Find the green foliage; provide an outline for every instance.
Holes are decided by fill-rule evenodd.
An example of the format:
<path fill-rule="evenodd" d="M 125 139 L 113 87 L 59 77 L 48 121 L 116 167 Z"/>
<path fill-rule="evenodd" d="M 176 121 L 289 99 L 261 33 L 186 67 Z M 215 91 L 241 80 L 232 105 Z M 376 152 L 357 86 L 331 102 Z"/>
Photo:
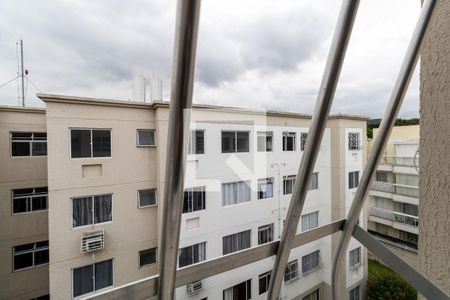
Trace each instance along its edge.
<path fill-rule="evenodd" d="M 382 119 L 369 119 L 367 122 L 367 138 L 372 139 L 373 137 L 373 128 L 377 128 L 380 126 L 381 120 Z M 419 118 L 413 118 L 409 119 L 397 119 L 395 123 L 395 126 L 404 126 L 415 125 L 419 125 Z"/>
<path fill-rule="evenodd" d="M 390 269 L 374 261 L 369 261 L 369 276 L 367 284 L 367 290 L 368 300 L 417 300 L 417 291 L 401 278 Z"/>

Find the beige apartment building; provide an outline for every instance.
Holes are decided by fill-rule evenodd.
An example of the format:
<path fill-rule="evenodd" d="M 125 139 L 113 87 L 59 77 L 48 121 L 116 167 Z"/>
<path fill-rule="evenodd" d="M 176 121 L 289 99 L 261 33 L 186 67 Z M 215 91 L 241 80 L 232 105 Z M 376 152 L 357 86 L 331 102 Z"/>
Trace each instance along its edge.
<path fill-rule="evenodd" d="M 5 107 L 1 105 L 0 110 L 0 250 L 0 299 L 48 299 L 49 289 L 48 225 L 47 198 L 47 158 L 46 117 L 44 109 Z"/>
<path fill-rule="evenodd" d="M 39 94 L 47 109 L 3 108 L 0 113 L 2 139 L 11 141 L 1 145 L 2 161 L 7 160 L 8 168 L 1 168 L 1 196 L 3 223 L 14 229 L 9 232 L 2 228 L 1 261 L 9 263 L 0 269 L 4 277 L 0 299 L 30 299 L 48 294 L 54 299 L 81 298 L 157 274 L 159 220 L 164 188 L 168 110 L 168 102 L 148 103 Z M 283 229 L 280 225 L 290 198 L 288 187 L 297 171 L 311 116 L 297 114 L 197 105 L 192 112 L 192 137 L 189 143 L 187 189 L 189 206 L 183 214 L 180 247 L 183 265 L 222 256 L 222 237 L 247 228 L 250 221 L 255 228 L 247 245 L 259 245 L 261 236 L 259 232 L 264 218 L 274 219 L 265 241 L 271 241 Z M 365 134 L 366 118 L 339 115 L 330 117 L 317 165 L 317 188 L 309 194 L 305 209 L 311 228 L 345 217 L 357 186 L 365 159 Z M 300 260 L 299 270 L 289 269 L 290 282 L 283 287 L 286 300 L 301 295 L 326 299 L 330 298 L 331 257 L 337 239 L 333 235 L 294 251 L 292 259 Z M 220 299 L 234 279 L 245 276 L 245 288 L 253 291 L 253 299 L 264 299 L 265 294 L 261 292 L 261 275 L 272 263 L 268 260 L 238 271 L 216 276 L 204 281 L 201 291 L 194 290 L 199 284 L 177 289 L 177 299 Z M 354 239 L 350 245 L 342 283 L 346 292 L 345 298 L 358 299 L 363 296 L 367 274 L 367 251 Z M 249 183 L 250 203 L 227 206 L 219 182 L 230 182 L 236 175 L 225 170 L 233 157 L 254 171 L 245 175 Z M 48 210 L 15 214 L 10 206 L 12 191 L 23 187 L 48 187 Z M 10 263 L 15 247 L 38 242 L 46 241 L 48 259 L 44 264 L 15 272 Z M 46 133 L 47 156 L 20 158 L 11 157 L 14 132 L 31 133 L 31 143 L 39 143 L 39 132 Z M 261 133 L 270 144 L 269 154 L 259 152 Z M 273 201 L 260 201 L 261 189 L 269 187 Z M 272 163 L 284 159 L 286 168 L 277 175 Z M 233 144 L 224 143 L 224 131 L 236 134 Z M 303 276 L 302 261 L 307 256 L 311 268 Z M 364 212 L 360 218 L 362 226 L 367 223 Z M 277 207 L 276 191 L 282 191 Z M 31 180 L 29 172 L 36 172 L 36 178 Z M 29 171 L 17 172 L 5 171 L 17 169 Z M 204 188 L 201 192 L 197 191 L 199 184 Z M 199 251 L 203 248 L 203 255 L 194 254 Z M 320 250 L 320 256 L 310 256 Z M 23 234 L 16 228 L 24 227 Z M 251 215 L 260 217 L 252 221 Z M 199 239 L 206 242 L 194 244 Z M 184 257 L 185 252 L 192 256 Z"/>

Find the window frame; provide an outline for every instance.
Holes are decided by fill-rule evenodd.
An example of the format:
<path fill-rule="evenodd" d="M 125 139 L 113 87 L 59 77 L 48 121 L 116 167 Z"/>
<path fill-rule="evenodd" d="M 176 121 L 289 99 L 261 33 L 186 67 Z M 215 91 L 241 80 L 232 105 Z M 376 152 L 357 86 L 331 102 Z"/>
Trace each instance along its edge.
<path fill-rule="evenodd" d="M 308 186 L 308 191 L 311 190 L 315 190 L 319 189 L 319 172 L 313 172 L 311 176 L 310 182 Z M 315 183 L 318 185 L 313 185 L 313 183 Z"/>
<path fill-rule="evenodd" d="M 258 235 L 258 245 L 262 245 L 274 241 L 274 223 L 270 223 L 270 224 L 263 225 L 258 227 L 257 229 Z M 268 241 L 262 242 L 260 240 L 260 233 L 262 233 L 264 231 L 268 238 Z"/>
<path fill-rule="evenodd" d="M 16 245 L 12 247 L 12 272 L 18 272 L 35 268 L 49 264 L 49 260 L 45 263 L 40 264 L 36 265 L 35 262 L 35 253 L 47 250 L 49 256 L 49 248 L 48 239 L 47 241 L 43 240 L 45 241 L 39 241 L 31 243 Z M 15 256 L 19 255 L 28 254 L 28 253 L 32 253 L 32 265 L 28 267 L 17 269 L 15 269 L 15 265 L 14 261 Z M 15 251 L 15 248 L 19 246 L 28 245 L 28 244 L 32 244 L 34 245 L 32 249 L 30 249 Z M 37 243 L 41 243 L 43 242 L 47 242 L 47 246 L 36 247 Z"/>
<path fill-rule="evenodd" d="M 112 128 L 92 128 L 74 127 L 70 127 L 69 130 L 69 156 L 71 160 L 95 159 L 111 159 L 113 156 L 113 141 Z M 89 157 L 73 157 L 72 154 L 72 131 L 75 130 L 83 130 L 90 131 L 90 146 L 91 156 Z M 94 157 L 93 146 L 93 136 L 92 132 L 95 131 L 109 131 L 110 133 L 110 156 L 108 156 Z"/>
<path fill-rule="evenodd" d="M 112 193 L 104 193 L 106 194 L 101 194 L 82 196 L 78 196 L 72 197 L 70 198 L 71 212 L 71 229 L 76 229 L 85 228 L 90 226 L 94 226 L 102 224 L 104 225 L 113 223 L 114 207 L 114 194 Z M 92 224 L 83 225 L 77 226 L 73 226 L 73 200 L 79 198 L 91 198 L 92 200 Z M 95 218 L 95 213 L 94 198 L 97 196 L 105 196 L 110 194 L 111 198 L 111 220 L 109 221 L 97 223 L 94 222 Z"/>
<path fill-rule="evenodd" d="M 360 285 L 355 286 L 354 288 L 350 289 L 349 294 L 349 299 L 352 300 L 360 300 L 361 298 L 360 289 Z M 357 291 L 357 295 L 353 294 L 353 295 L 352 297 L 352 293 L 356 293 L 354 292 Z"/>
<path fill-rule="evenodd" d="M 350 269 L 354 268 L 358 268 L 362 263 L 362 254 L 361 247 L 359 246 L 349 251 L 349 267 Z M 357 258 L 357 261 L 354 259 Z M 354 255 L 357 254 L 356 256 Z"/>
<path fill-rule="evenodd" d="M 182 214 L 192 213 L 193 212 L 206 210 L 206 186 L 200 186 L 196 187 L 193 187 L 185 188 L 183 194 L 183 205 Z M 198 192 L 199 189 L 202 194 L 202 209 L 194 210 L 193 199 L 193 191 Z M 192 210 L 189 209 L 189 205 L 186 212 L 185 210 L 184 203 L 185 200 L 184 200 L 186 193 L 192 193 L 191 207 Z"/>
<path fill-rule="evenodd" d="M 283 195 L 291 195 L 293 193 L 293 189 L 294 189 L 296 179 L 296 175 L 284 175 L 283 178 Z M 287 181 L 290 181 L 291 188 L 291 192 L 290 193 L 286 193 L 287 187 Z"/>
<path fill-rule="evenodd" d="M 42 187 L 22 188 L 11 189 L 11 214 L 14 215 L 18 215 L 34 213 L 48 211 L 48 187 Z M 23 212 L 14 212 L 14 200 L 17 199 L 22 199 L 24 198 L 28 199 L 28 197 L 30 201 L 29 203 L 27 199 L 27 205 L 26 203 L 27 209 L 28 209 L 29 206 L 31 210 L 28 210 L 27 211 Z M 45 209 L 33 210 L 33 199 L 38 197 L 42 197 L 45 196 L 46 200 L 46 207 Z M 14 197 L 14 191 L 18 190 L 22 190 L 20 189 L 33 189 L 33 193 L 32 195 L 22 196 L 18 196 Z M 47 188 L 47 193 L 45 194 L 37 194 L 36 195 L 35 190 L 41 188 Z"/>
<path fill-rule="evenodd" d="M 206 143 L 205 142 L 205 129 L 191 129 L 190 132 L 188 146 L 188 155 L 201 155 L 205 154 L 206 151 L 205 150 Z M 197 142 L 197 132 L 199 132 L 203 133 L 203 151 L 200 153 L 197 152 L 197 146 L 196 148 Z M 193 137 L 195 136 L 195 142 L 193 138 Z"/>
<path fill-rule="evenodd" d="M 299 272 L 298 259 L 295 259 L 287 263 L 284 274 L 283 279 L 285 284 L 287 284 L 299 279 Z M 295 266 L 295 270 L 293 270 L 293 271 L 289 269 L 291 266 Z M 292 277 L 287 280 L 285 279 L 289 276 L 294 276 Z"/>
<path fill-rule="evenodd" d="M 268 292 L 269 284 L 271 275 L 271 271 L 268 271 L 263 273 L 258 276 L 258 295 L 260 295 L 264 294 Z M 265 291 L 261 292 L 261 280 L 265 280 Z"/>
<path fill-rule="evenodd" d="M 156 131 L 156 129 L 147 129 L 139 128 L 137 129 L 136 130 L 136 146 L 139 148 L 153 148 L 157 146 Z M 140 144 L 139 133 L 140 131 L 144 131 L 153 132 L 154 145 L 144 145 Z M 112 149 L 112 140 L 111 142 L 111 151 Z M 112 134 L 111 137 L 112 139 Z"/>
<path fill-rule="evenodd" d="M 140 250 L 138 252 L 138 269 L 148 268 L 149 267 L 157 263 L 157 258 L 158 260 L 157 253 L 157 247 L 153 247 L 151 248 Z M 141 262 L 141 253 L 145 252 L 146 251 L 151 251 L 149 250 L 154 250 L 155 252 L 155 261 L 149 264 L 142 265 Z"/>
<path fill-rule="evenodd" d="M 307 137 L 308 137 L 308 132 L 300 132 L 300 151 L 304 152 L 303 151 L 305 150 Z"/>
<path fill-rule="evenodd" d="M 257 182 L 257 200 L 259 200 L 270 199 L 274 197 L 274 177 L 268 177 L 264 178 L 259 178 Z M 272 195 L 269 197 L 266 196 L 267 194 L 267 188 L 265 191 L 261 191 L 260 188 L 263 184 L 264 185 L 267 187 L 268 183 L 271 183 L 272 187 Z M 261 193 L 265 196 L 263 197 L 260 197 Z"/>
<path fill-rule="evenodd" d="M 296 141 L 297 133 L 294 131 L 283 131 L 282 134 L 282 151 L 285 152 L 296 152 L 297 148 L 296 145 Z M 293 138 L 293 143 L 292 141 L 293 149 L 291 150 L 287 150 L 287 143 L 288 145 L 287 139 L 289 138 Z"/>
<path fill-rule="evenodd" d="M 317 288 L 317 289 L 302 297 L 302 300 L 320 300 L 320 288 Z"/>
<path fill-rule="evenodd" d="M 301 218 L 301 226 L 302 232 L 314 229 L 315 228 L 319 227 L 319 210 L 316 211 L 302 215 Z M 317 216 L 317 226 L 312 227 L 311 222 L 311 216 L 312 216 L 315 215 Z M 303 223 L 304 218 L 308 218 L 308 224 L 307 228 L 304 228 L 304 221 Z"/>
<path fill-rule="evenodd" d="M 138 207 L 139 209 L 155 207 L 158 205 L 157 190 L 157 188 L 148 188 L 144 189 L 141 189 L 137 190 L 137 201 Z M 141 203 L 140 192 L 144 192 L 145 191 L 152 191 L 154 192 L 155 202 L 154 204 L 148 205 L 141 205 Z"/>
<path fill-rule="evenodd" d="M 273 152 L 274 145 L 273 142 L 274 138 L 274 134 L 273 131 L 257 131 L 256 136 L 256 152 L 263 152 L 261 153 L 268 152 Z M 264 149 L 259 149 L 259 144 L 258 142 L 259 138 L 264 138 Z M 270 138 L 270 148 L 268 151 L 268 141 L 267 143 L 269 136 Z"/>
<path fill-rule="evenodd" d="M 9 145 L 10 149 L 10 157 L 13 158 L 21 158 L 40 157 L 47 157 L 48 155 L 48 139 L 47 132 L 37 131 L 10 131 L 9 133 L 10 141 Z M 29 155 L 13 155 L 13 142 L 28 143 L 29 143 Z M 44 142 L 45 141 L 46 147 L 46 154 L 44 155 L 33 155 L 33 144 L 41 142 L 40 143 Z M 21 134 L 19 133 L 26 134 L 31 134 L 30 140 L 13 140 L 13 134 L 17 134 L 15 133 Z M 35 140 L 34 138 L 35 134 L 45 134 L 45 140 L 38 140 L 40 139 Z"/>
<path fill-rule="evenodd" d="M 95 293 L 109 289 L 114 286 L 115 271 L 114 258 L 104 260 L 100 261 L 89 264 L 71 268 L 71 281 L 72 291 L 71 295 L 72 299 L 78 299 L 90 296 L 90 295 L 94 295 Z M 74 289 L 74 270 L 81 268 L 86 267 L 88 266 L 92 266 L 92 274 L 93 290 L 84 294 L 81 294 L 77 296 L 74 295 L 75 290 Z M 107 261 L 111 261 L 112 271 L 112 284 L 108 286 L 98 290 L 95 289 L 95 265 L 99 263 L 105 262 Z"/>
<path fill-rule="evenodd" d="M 314 272 L 319 269 L 321 264 L 321 260 L 320 249 L 314 251 L 302 256 L 301 259 L 302 263 L 302 267 L 301 272 L 302 270 L 302 276 L 306 276 Z M 304 258 L 308 258 L 309 260 L 308 269 L 304 271 L 303 268 L 303 260 Z M 311 259 L 313 255 L 313 254 L 317 253 L 317 260 L 315 261 L 318 263 L 314 266 L 312 266 L 312 262 L 313 262 Z"/>
<path fill-rule="evenodd" d="M 350 151 L 358 151 L 362 149 L 361 142 L 361 132 L 349 131 L 347 135 L 347 141 L 348 145 L 347 149 Z M 357 144 L 356 146 L 354 140 L 356 140 Z M 354 135 L 355 135 L 355 137 L 351 137 Z"/>
<path fill-rule="evenodd" d="M 222 299 L 225 299 L 225 292 L 231 289 L 233 293 L 234 292 L 234 288 L 244 283 L 245 283 L 246 293 L 245 298 L 247 298 L 243 300 L 249 300 L 253 299 L 252 296 L 252 278 L 249 279 L 244 281 L 236 284 L 228 288 L 225 288 L 222 292 Z M 233 299 L 234 300 L 234 296 Z"/>
<path fill-rule="evenodd" d="M 252 197 L 251 180 L 238 180 L 240 181 L 226 182 L 222 183 L 221 186 L 222 206 L 223 207 L 228 207 L 242 204 L 249 203 L 252 201 Z M 230 204 L 225 204 L 224 186 L 226 185 L 230 185 L 231 184 L 236 185 L 236 194 L 239 195 L 238 187 L 241 185 L 238 185 L 243 183 L 248 187 L 248 191 L 249 199 L 245 201 L 238 201 L 240 200 L 239 196 L 234 199 L 237 201 Z"/>
<path fill-rule="evenodd" d="M 190 266 L 194 264 L 202 262 L 206 260 L 207 260 L 206 251 L 207 253 L 206 248 L 207 242 L 205 241 L 203 242 L 202 242 L 183 247 L 182 247 L 178 249 L 177 258 L 177 267 L 180 268 Z M 193 262 L 192 263 L 181 266 L 180 265 L 180 260 L 182 249 L 192 248 L 191 253 L 192 251 L 192 255 L 191 257 Z M 195 256 L 195 249 L 196 245 L 198 248 L 198 252 L 199 256 L 197 259 Z M 200 253 L 202 250 L 202 254 Z M 203 255 L 203 260 L 202 258 Z"/>
<path fill-rule="evenodd" d="M 225 255 L 248 249 L 252 247 L 252 230 L 250 229 L 246 230 L 245 230 L 238 232 L 226 235 L 227 236 L 222 236 L 222 255 Z M 228 237 L 232 237 L 238 239 L 240 234 L 247 233 L 245 232 L 249 232 L 249 247 L 243 248 L 237 247 L 238 249 L 230 251 L 232 252 L 225 253 L 224 244 L 225 246 L 224 239 Z M 240 242 L 236 242 L 236 245 L 240 244 L 238 243 Z M 241 247 L 243 246 L 241 245 L 240 245 Z"/>
<path fill-rule="evenodd" d="M 249 130 L 221 130 L 221 154 L 240 153 L 250 153 L 251 151 L 250 147 L 251 131 Z M 230 151 L 224 152 L 223 145 L 223 133 L 234 133 L 234 144 L 233 151 Z M 247 142 L 248 147 L 248 151 L 238 151 L 238 133 L 247 133 L 248 135 L 248 144 Z"/>
<path fill-rule="evenodd" d="M 359 186 L 360 172 L 359 170 L 355 171 L 350 171 L 348 174 L 348 189 L 354 189 L 358 187 Z"/>

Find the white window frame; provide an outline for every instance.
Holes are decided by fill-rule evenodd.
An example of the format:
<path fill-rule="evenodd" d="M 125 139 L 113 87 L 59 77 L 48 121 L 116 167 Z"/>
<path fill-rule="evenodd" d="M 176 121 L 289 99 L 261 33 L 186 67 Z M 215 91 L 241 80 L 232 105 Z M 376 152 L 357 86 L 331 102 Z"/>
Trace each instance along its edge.
<path fill-rule="evenodd" d="M 357 286 L 353 288 L 349 291 L 349 299 L 352 300 L 359 300 L 361 299 L 360 290 L 360 285 Z"/>
<path fill-rule="evenodd" d="M 310 190 L 315 190 L 319 188 L 319 173 L 317 172 L 313 172 L 312 174 L 308 188 Z"/>
<path fill-rule="evenodd" d="M 257 147 L 257 152 L 273 152 L 273 144 L 274 136 L 273 131 L 257 131 L 257 144 L 256 149 Z M 259 138 L 264 138 L 264 149 L 259 149 L 259 144 L 258 142 Z M 269 136 L 271 140 L 270 144 L 270 148 L 268 151 L 268 146 L 267 139 Z"/>
<path fill-rule="evenodd" d="M 146 189 L 142 189 L 137 191 L 137 197 L 138 207 L 139 209 L 144 208 L 156 207 L 158 203 L 157 193 L 157 189 L 155 188 L 150 188 Z M 154 191 L 155 199 L 155 203 L 150 205 L 141 205 L 140 192 L 144 192 L 142 191 Z"/>
<path fill-rule="evenodd" d="M 318 288 L 307 295 L 302 297 L 302 300 L 320 300 L 320 288 Z"/>
<path fill-rule="evenodd" d="M 38 132 L 20 131 L 14 131 L 10 132 L 10 154 L 12 158 L 19 158 L 40 157 L 44 157 L 48 156 L 48 145 L 47 140 L 48 142 L 47 132 L 42 132 L 36 131 Z M 30 152 L 28 156 L 24 155 L 25 156 L 17 156 L 13 155 L 13 142 L 17 142 L 24 143 L 28 142 L 30 145 L 29 144 L 30 150 Z M 36 143 L 40 143 L 44 142 L 44 140 L 47 145 L 47 154 L 45 155 L 33 155 L 33 145 L 36 141 Z M 13 134 L 15 134 L 16 133 L 31 134 L 31 140 L 13 140 Z M 43 139 L 35 139 L 35 134 L 46 134 L 46 136 L 45 140 Z"/>
<path fill-rule="evenodd" d="M 86 128 L 72 127 L 70 128 L 69 129 L 69 156 L 71 160 L 94 159 L 109 159 L 113 157 L 113 141 L 112 128 Z M 90 138 L 91 156 L 89 157 L 75 157 L 77 158 L 72 157 L 72 149 L 71 145 L 72 135 L 72 130 L 83 130 L 90 131 Z M 94 157 L 93 154 L 93 136 L 92 131 L 110 131 L 110 156 Z"/>
<path fill-rule="evenodd" d="M 274 190 L 273 191 L 274 185 L 274 178 L 272 177 L 267 177 L 269 178 L 264 178 L 258 179 L 257 188 L 257 198 L 258 200 L 269 199 L 273 198 L 273 194 Z M 267 186 L 270 184 L 272 185 L 272 194 L 270 197 L 266 197 L 267 193 Z M 260 192 L 263 192 L 264 196 L 265 197 L 260 197 Z M 265 190 L 261 190 L 261 188 L 262 186 L 266 187 L 266 189 Z"/>
<path fill-rule="evenodd" d="M 34 245 L 33 249 L 22 250 L 20 251 L 15 251 L 15 247 L 21 246 L 27 244 L 25 244 L 13 246 L 12 251 L 12 270 L 13 272 L 17 272 L 34 268 L 46 265 L 50 264 L 49 263 L 49 262 L 41 264 L 35 265 L 35 252 L 45 251 L 45 250 L 49 251 L 49 246 L 37 247 L 36 244 L 40 242 L 46 242 L 44 241 L 37 241 L 39 242 L 30 243 L 26 243 L 29 244 L 35 244 Z M 32 265 L 28 267 L 17 269 L 15 269 L 14 261 L 14 257 L 19 255 L 26 254 L 28 253 L 32 253 Z"/>
<path fill-rule="evenodd" d="M 251 151 L 250 143 L 251 137 L 251 132 L 248 130 L 222 130 L 221 133 L 221 152 L 222 154 L 241 153 L 250 153 Z M 223 145 L 222 147 L 223 139 L 223 133 L 226 133 L 224 132 L 234 133 L 234 151 L 224 152 L 223 151 Z M 237 136 L 239 132 L 248 133 L 248 151 L 238 151 L 238 138 Z"/>
<path fill-rule="evenodd" d="M 294 132 L 284 131 L 282 134 L 282 148 L 283 152 L 295 152 L 296 150 L 296 132 Z M 289 138 L 293 138 L 293 149 L 291 150 L 287 150 L 287 141 Z"/>
<path fill-rule="evenodd" d="M 193 187 L 187 188 L 184 190 L 183 197 L 183 204 L 184 202 L 184 194 L 187 193 L 193 193 L 194 191 L 198 191 L 202 192 L 202 195 L 204 195 L 202 199 L 202 207 L 205 207 L 202 209 L 198 210 L 194 210 L 193 207 L 193 203 L 191 200 L 191 207 L 188 206 L 188 211 L 184 212 L 183 210 L 183 213 L 193 213 L 191 212 L 206 210 L 206 186 L 201 186 L 197 187 Z M 184 211 L 184 207 L 183 205 L 183 209 Z M 192 198 L 193 200 L 193 197 Z"/>
<path fill-rule="evenodd" d="M 301 220 L 302 232 L 305 231 L 313 229 L 318 227 L 319 221 L 319 211 L 316 211 L 309 213 L 301 216 Z M 317 222 L 315 227 L 314 225 L 314 222 L 312 222 L 313 219 L 311 218 L 316 218 Z M 307 223 L 307 226 L 304 226 L 305 223 Z"/>
<path fill-rule="evenodd" d="M 227 288 L 222 291 L 223 297 L 224 299 L 224 296 L 225 292 L 230 290 L 233 292 L 235 286 L 237 286 L 243 283 L 245 283 L 246 289 L 246 296 L 245 294 L 246 300 L 251 300 L 252 298 L 251 293 L 252 295 L 252 280 L 251 278 L 249 279 L 234 285 L 231 287 Z M 250 291 L 250 298 L 246 299 L 249 293 Z M 233 299 L 234 300 L 234 296 Z"/>
<path fill-rule="evenodd" d="M 156 130 L 154 129 L 136 129 L 136 143 L 138 148 L 151 148 L 156 147 L 157 143 L 156 136 Z M 154 144 L 145 145 L 140 143 L 139 132 L 141 132 L 142 131 L 153 132 L 153 134 Z"/>
<path fill-rule="evenodd" d="M 352 171 L 348 173 L 348 188 L 350 189 L 354 189 L 358 187 L 359 185 L 359 181 L 360 177 L 359 175 L 360 171 Z"/>
<path fill-rule="evenodd" d="M 251 185 L 250 181 L 247 181 L 243 180 L 241 181 L 222 183 L 222 207 L 226 207 L 229 206 L 242 204 L 251 202 Z M 230 185 L 230 184 L 234 185 L 236 190 L 236 196 L 233 202 L 228 204 L 225 204 L 225 189 L 224 185 Z M 239 196 L 239 192 L 238 188 L 243 184 L 245 184 L 248 188 L 249 194 L 249 198 L 248 200 L 244 199 L 244 202 Z"/>
<path fill-rule="evenodd" d="M 261 295 L 267 293 L 269 287 L 269 283 L 271 274 L 271 271 L 270 271 L 263 273 L 258 276 L 258 294 Z M 261 279 L 265 280 L 267 289 L 263 292 L 260 291 L 260 283 Z"/>
<path fill-rule="evenodd" d="M 181 267 L 186 267 L 191 265 L 194 264 L 199 263 L 206 260 L 206 241 L 204 242 L 202 242 L 187 246 L 183 247 L 181 247 L 178 251 L 177 261 L 177 265 L 180 269 L 179 261 L 181 254 L 181 253 L 183 249 L 192 248 L 192 261 L 194 261 L 193 263 Z M 197 259 L 199 261 L 195 261 L 196 260 L 196 257 L 194 255 L 195 252 L 194 249 L 197 245 L 198 249 L 198 252 L 199 256 Z"/>
<path fill-rule="evenodd" d="M 361 247 L 358 247 L 350 251 L 349 252 L 349 267 L 352 268 L 356 268 L 360 266 L 362 262 L 362 258 Z"/>
<path fill-rule="evenodd" d="M 269 224 L 258 227 L 258 245 L 260 245 L 272 242 L 274 239 L 274 223 L 270 223 L 272 224 Z M 265 241 L 260 240 L 260 234 L 264 234 L 264 239 Z"/>
<path fill-rule="evenodd" d="M 190 132 L 188 148 L 188 154 L 191 155 L 202 155 L 206 153 L 205 149 L 206 145 L 205 130 L 203 129 L 192 129 Z M 194 141 L 193 137 L 197 138 L 197 132 L 202 132 L 203 134 L 203 153 L 197 153 L 196 142 L 196 140 Z"/>
<path fill-rule="evenodd" d="M 361 150 L 361 134 L 358 132 L 348 132 L 348 150 L 353 151 Z"/>
<path fill-rule="evenodd" d="M 294 187 L 296 179 L 296 175 L 285 175 L 287 176 L 283 176 L 283 195 L 288 195 L 292 194 Z M 286 193 L 288 183 L 290 186 L 291 184 L 291 193 Z"/>
<path fill-rule="evenodd" d="M 306 142 L 308 134 L 307 132 L 300 132 L 300 151 L 304 151 L 305 150 Z"/>
<path fill-rule="evenodd" d="M 107 194 L 99 194 L 93 195 L 70 197 L 71 213 L 70 217 L 71 223 L 71 228 L 73 229 L 77 229 L 84 228 L 89 226 L 93 226 L 101 224 L 110 224 L 113 222 L 114 210 L 114 194 L 110 193 L 105 193 Z M 92 204 L 92 224 L 76 226 L 74 228 L 73 223 L 73 200 L 79 198 L 91 198 Z M 104 196 L 106 195 L 110 195 L 111 197 L 111 221 L 101 222 L 99 223 L 95 223 L 95 211 L 94 202 L 95 204 L 94 197 L 97 196 Z"/>
<path fill-rule="evenodd" d="M 303 256 L 302 257 L 302 275 L 305 276 L 310 274 L 314 272 L 320 268 L 321 264 L 321 259 L 320 250 L 317 250 Z M 308 261 L 307 260 L 307 265 L 308 269 L 304 271 L 303 268 L 303 260 L 305 257 Z M 313 256 L 317 253 L 317 260 L 312 260 Z"/>
<path fill-rule="evenodd" d="M 288 262 L 284 273 L 284 280 L 285 284 L 286 284 L 298 279 L 299 278 L 299 274 L 298 261 L 296 258 L 295 260 Z"/>
<path fill-rule="evenodd" d="M 72 281 L 71 279 L 72 290 L 71 297 L 74 299 L 79 299 L 84 298 L 99 292 L 102 291 L 107 290 L 114 286 L 114 279 L 115 269 L 114 260 L 112 257 L 111 259 L 101 260 L 103 261 L 96 262 L 89 264 L 76 267 L 71 269 Z M 74 294 L 74 270 L 80 268 L 85 267 L 90 265 L 94 266 L 93 267 L 93 274 L 92 278 L 93 282 L 93 291 L 83 294 L 79 295 L 75 297 Z M 112 285 L 103 288 L 98 290 L 95 290 L 95 265 L 96 263 L 100 263 L 111 260 L 112 268 Z"/>
<path fill-rule="evenodd" d="M 34 187 L 29 189 L 33 189 L 33 193 L 32 195 L 22 196 L 14 196 L 14 191 L 17 190 L 24 189 L 28 189 L 26 188 L 22 188 L 12 189 L 11 192 L 11 200 L 12 198 L 11 207 L 11 211 L 12 215 L 17 215 L 35 213 L 39 212 L 48 211 L 48 186 L 47 189 L 47 193 L 45 194 L 36 194 L 36 189 L 39 188 L 45 188 L 43 187 Z M 28 199 L 27 202 L 26 206 L 30 208 L 31 209 L 24 212 L 20 212 L 14 213 L 14 200 L 19 199 L 25 199 L 23 198 Z M 44 209 L 37 210 L 33 210 L 33 205 L 32 203 L 34 198 L 42 197 L 45 196 L 46 198 L 46 208 Z"/>
<path fill-rule="evenodd" d="M 249 230 L 243 230 L 243 231 L 232 234 L 227 235 L 222 237 L 222 253 L 224 253 L 224 238 L 229 237 L 230 237 L 235 240 L 236 248 L 238 248 L 226 254 L 229 254 L 237 252 L 242 250 L 251 248 L 252 247 L 251 243 L 252 245 L 251 229 L 247 229 Z M 249 247 L 245 248 L 242 247 L 242 244 L 239 243 L 239 236 L 247 232 L 249 232 Z"/>

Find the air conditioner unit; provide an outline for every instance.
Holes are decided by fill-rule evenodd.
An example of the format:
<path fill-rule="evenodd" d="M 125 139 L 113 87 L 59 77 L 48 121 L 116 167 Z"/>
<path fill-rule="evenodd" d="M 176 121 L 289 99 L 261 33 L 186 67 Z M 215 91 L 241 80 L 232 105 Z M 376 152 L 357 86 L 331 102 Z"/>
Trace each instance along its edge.
<path fill-rule="evenodd" d="M 190 283 L 186 286 L 188 296 L 189 295 L 193 295 L 199 292 L 202 288 L 202 281 L 198 281 Z"/>
<path fill-rule="evenodd" d="M 104 229 L 96 231 L 82 233 L 81 238 L 81 253 L 91 252 L 99 250 L 104 249 Z"/>

